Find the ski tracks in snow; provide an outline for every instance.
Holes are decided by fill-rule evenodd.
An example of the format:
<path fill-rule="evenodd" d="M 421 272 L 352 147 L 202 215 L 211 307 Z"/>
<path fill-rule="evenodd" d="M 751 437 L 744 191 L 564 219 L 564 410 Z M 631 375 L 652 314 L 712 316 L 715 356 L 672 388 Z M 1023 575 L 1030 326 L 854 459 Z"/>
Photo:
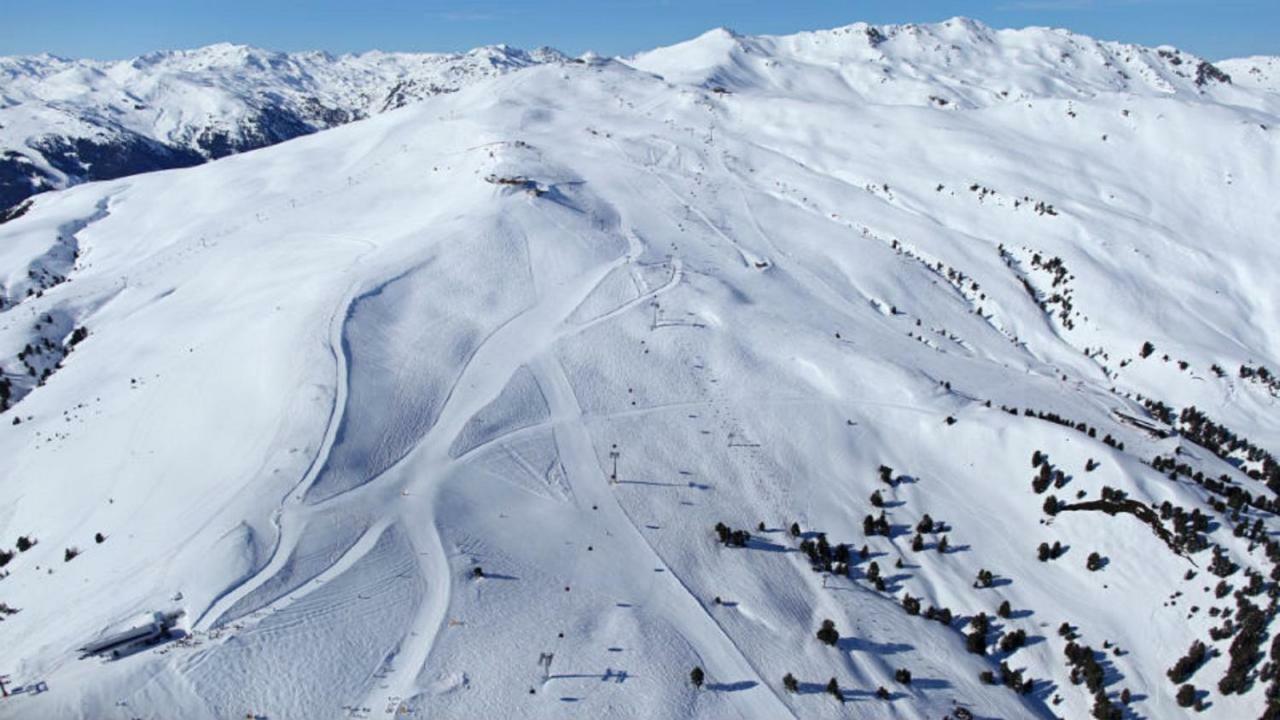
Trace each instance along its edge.
<path fill-rule="evenodd" d="M 736 709 L 736 717 L 795 717 L 728 634 L 715 620 L 669 565 L 644 537 L 615 495 L 610 492 L 574 392 L 561 364 L 554 357 L 546 356 L 535 362 L 533 369 L 550 407 L 552 417 L 566 419 L 556 424 L 556 441 L 558 452 L 572 481 L 576 495 L 616 518 L 611 526 L 622 529 L 613 536 L 620 540 L 628 540 L 632 554 L 642 557 L 653 567 L 661 567 L 672 581 L 656 591 L 663 593 L 655 605 L 671 609 L 662 615 L 696 650 L 713 678 L 754 679 L 757 683 L 747 691 L 728 695 Z"/>
<path fill-rule="evenodd" d="M 676 286 L 683 276 L 679 262 L 674 260 L 670 280 L 581 325 L 568 321 L 574 310 L 615 270 L 635 258 L 640 240 L 628 234 L 629 253 L 599 265 L 541 293 L 541 299 L 494 330 L 476 349 L 450 390 L 437 419 L 420 443 L 382 474 L 359 486 L 307 505 L 305 488 L 319 476 L 334 445 L 349 397 L 348 359 L 342 349 L 348 310 L 359 295 L 353 287 L 332 316 L 329 343 L 335 360 L 337 381 L 333 409 L 322 445 L 311 467 L 283 499 L 273 518 L 278 538 L 267 564 L 219 597 L 199 617 L 196 624 L 201 630 L 221 626 L 240 618 L 254 619 L 289 607 L 316 588 L 334 580 L 361 561 L 388 528 L 397 525 L 407 533 L 427 591 L 410 624 L 403 629 L 399 646 L 376 673 L 363 707 L 379 707 L 421 694 L 418 679 L 449 608 L 452 580 L 448 559 L 437 524 L 421 520 L 435 517 L 437 491 L 468 454 L 455 460 L 448 456 L 449 447 L 469 420 L 499 395 L 513 374 L 522 366 L 546 361 L 556 341 L 616 317 Z M 256 609 L 244 610 L 236 605 L 271 582 L 297 560 L 299 545 L 314 522 L 337 516 L 365 521 L 366 526 L 327 568 L 288 579 L 278 595 Z M 568 460 L 582 464 L 581 452 L 592 458 L 589 438 L 584 436 L 586 450 L 578 448 Z M 725 668 L 728 675 L 755 675 L 748 668 Z M 581 415 L 574 400 L 573 413 Z"/>

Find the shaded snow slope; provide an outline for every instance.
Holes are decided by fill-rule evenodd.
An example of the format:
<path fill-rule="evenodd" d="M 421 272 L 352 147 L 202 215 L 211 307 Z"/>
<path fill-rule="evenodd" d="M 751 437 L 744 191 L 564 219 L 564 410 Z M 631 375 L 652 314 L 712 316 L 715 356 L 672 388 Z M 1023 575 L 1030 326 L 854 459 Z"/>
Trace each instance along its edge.
<path fill-rule="evenodd" d="M 18 694 L 0 704 L 0 717 L 550 717 L 761 718 L 888 717 L 1079 718 L 1128 696 L 1125 717 L 1177 718 L 1183 682 L 1210 718 L 1261 717 L 1276 673 L 1271 660 L 1278 472 L 1264 451 L 1280 451 L 1280 300 L 1276 290 L 1280 128 L 1263 91 L 1043 91 L 958 112 L 917 102 L 851 103 L 818 86 L 735 85 L 729 94 L 612 60 L 532 66 L 369 119 L 207 165 L 79 186 L 35 197 L 26 213 L 0 225 L 0 366 L 10 389 L 0 428 L 0 550 L 1 643 Z M 185 636 L 118 659 L 79 659 L 75 648 L 142 612 L 185 609 Z M 1185 679 L 1166 675 L 1197 639 L 1213 650 Z M 1235 432 L 1234 441 L 1208 428 L 1190 406 Z M 825 619 L 839 632 L 830 646 L 814 636 Z M 688 683 L 695 665 L 707 674 L 701 691 Z M 834 677 L 845 703 L 823 692 Z"/>

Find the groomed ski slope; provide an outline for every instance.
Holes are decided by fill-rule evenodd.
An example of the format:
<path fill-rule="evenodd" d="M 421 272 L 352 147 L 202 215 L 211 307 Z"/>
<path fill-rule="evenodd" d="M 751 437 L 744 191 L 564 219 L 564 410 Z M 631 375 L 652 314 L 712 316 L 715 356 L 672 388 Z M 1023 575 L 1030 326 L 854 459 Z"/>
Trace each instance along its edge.
<path fill-rule="evenodd" d="M 958 110 L 776 83 L 727 87 L 705 75 L 663 79 L 657 58 L 531 67 L 361 122 L 191 169 L 148 174 L 38 196 L 28 214 L 0 225 L 1 281 L 13 305 L 0 312 L 0 367 L 18 377 L 17 353 L 33 338 L 89 330 L 50 376 L 0 417 L 0 546 L 29 535 L 39 542 L 4 566 L 3 674 L 49 688 L 0 701 L 0 717 L 246 717 L 940 718 L 962 706 L 981 718 L 1088 717 L 1095 697 L 1070 681 L 1058 627 L 1066 621 L 1100 654 L 1108 697 L 1132 690 L 1127 717 L 1181 717 L 1167 670 L 1219 620 L 1208 551 L 1179 555 L 1132 514 L 1042 511 L 1046 495 L 1096 501 L 1106 485 L 1142 502 L 1198 508 L 1213 519 L 1208 538 L 1244 568 L 1272 569 L 1201 485 L 1154 470 L 1151 458 L 1172 455 L 1266 497 L 1273 493 L 1229 464 L 1152 417 L 1136 395 L 1199 409 L 1265 448 L 1280 450 L 1275 391 L 1236 375 L 1239 365 L 1280 367 L 1278 103 L 1269 91 L 1243 87 L 1036 97 Z M 142 612 L 184 608 L 189 636 L 115 661 L 78 658 L 75 648 Z M 1193 677 L 1211 719 L 1261 716 L 1265 679 L 1242 694 L 1220 695 L 1230 640 Z M 798 544 L 817 533 L 871 552 L 844 577 L 813 571 Z M 75 244 L 66 280 L 27 297 L 24 278 Z M 979 680 L 1004 662 L 1036 681 L 1028 695 Z M 1033 254 L 1068 268 L 1071 311 L 1035 302 L 1062 290 Z M 986 656 L 966 652 L 967 620 L 981 611 L 993 617 Z M 1065 472 L 1065 487 L 1034 493 L 1034 450 Z M 950 626 L 903 612 L 904 593 L 956 614 Z M 1001 405 L 1053 413 L 1097 429 L 1096 436 L 1002 409 Z M 863 535 L 879 489 L 893 537 Z M 925 512 L 948 527 L 912 551 L 914 528 Z M 753 533 L 744 549 L 718 543 L 716 522 Z M 1011 629 L 1026 630 L 1027 646 L 1008 654 L 994 646 Z M 832 647 L 814 638 L 822 619 L 833 619 L 842 638 Z M 1055 561 L 1037 561 L 1036 545 L 1059 541 L 1068 551 Z M 980 568 L 997 574 L 992 588 L 973 586 Z M 834 676 L 846 696 L 842 704 L 822 690 Z M 873 560 L 886 582 L 881 592 L 866 577 Z M 694 665 L 707 671 L 701 691 L 687 680 Z M 1101 571 L 1085 569 L 1091 551 L 1107 559 Z"/>

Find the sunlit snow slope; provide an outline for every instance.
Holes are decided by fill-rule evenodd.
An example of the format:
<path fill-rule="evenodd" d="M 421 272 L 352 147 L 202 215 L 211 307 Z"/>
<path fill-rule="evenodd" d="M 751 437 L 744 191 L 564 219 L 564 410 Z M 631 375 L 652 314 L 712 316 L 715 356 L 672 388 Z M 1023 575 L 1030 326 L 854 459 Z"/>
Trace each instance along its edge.
<path fill-rule="evenodd" d="M 1261 718 L 1275 683 L 1275 568 L 1280 396 L 1280 245 L 1280 106 L 1274 93 L 1221 81 L 1106 86 L 1104 72 L 1012 60 L 1086 39 L 1038 29 L 1009 34 L 961 20 L 916 29 L 854 27 L 791 38 L 736 38 L 723 32 L 630 60 L 535 66 L 363 121 L 213 163 L 46 193 L 0 227 L 0 361 L 6 382 L 0 429 L 1 670 L 21 692 L 0 702 L 0 717 L 873 718 L 1181 717 L 1183 699 L 1213 718 Z M 809 69 L 916 33 L 947 37 L 947 62 L 887 58 L 911 84 L 837 84 Z M 150 612 L 180 610 L 185 636 L 118 658 L 81 658 L 75 649 Z M 1207 657 L 1168 675 L 1197 640 Z M 815 637 L 824 620 L 835 622 L 833 645 Z"/>

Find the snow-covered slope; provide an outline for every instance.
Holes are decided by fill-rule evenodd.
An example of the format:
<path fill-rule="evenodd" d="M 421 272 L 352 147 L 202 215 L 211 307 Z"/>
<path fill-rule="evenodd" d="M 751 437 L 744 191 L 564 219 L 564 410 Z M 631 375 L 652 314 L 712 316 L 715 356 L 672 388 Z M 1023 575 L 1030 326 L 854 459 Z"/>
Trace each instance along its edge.
<path fill-rule="evenodd" d="M 1233 91 L 1231 77 L 1207 61 L 1171 47 L 1152 48 L 1098 40 L 1059 29 L 1037 28 L 998 30 L 964 17 L 937 24 L 877 26 L 861 23 L 840 28 L 782 36 L 741 36 L 722 28 L 681 44 L 642 53 L 628 60 L 631 65 L 681 83 L 728 90 L 747 89 L 793 96 L 799 94 L 846 102 L 917 105 L 964 109 L 1012 104 L 1034 98 L 1085 99 L 1103 94 L 1122 93 L 1151 96 L 1203 95 L 1219 102 L 1258 105 L 1257 96 Z"/>
<path fill-rule="evenodd" d="M 1274 56 L 1254 56 L 1245 58 L 1231 59 L 1218 63 L 1219 67 L 1233 76 L 1233 81 L 1241 85 L 1274 92 L 1280 92 L 1280 57 Z"/>
<path fill-rule="evenodd" d="M 7 207 L 36 192 L 84 180 L 109 179 L 133 173 L 198 164 L 212 158 L 261 147 L 388 110 L 433 95 L 455 91 L 475 81 L 529 65 L 565 59 L 557 52 L 546 48 L 530 52 L 504 46 L 485 47 L 458 54 L 370 53 L 336 56 L 321 52 L 283 53 L 230 44 L 220 44 L 188 51 L 158 52 L 125 61 L 70 60 L 52 56 L 0 57 L 0 206 Z"/>
<path fill-rule="evenodd" d="M 884 718 L 1181 717 L 1188 701 L 1213 718 L 1262 718 L 1276 683 L 1275 580 L 1280 384 L 1280 246 L 1280 122 L 1269 94 L 1242 86 L 1068 90 L 1057 69 L 998 63 L 977 46 L 930 73 L 948 106 L 827 83 L 783 53 L 750 82 L 658 68 L 663 54 L 717 58 L 721 34 L 634 60 L 536 65 L 362 121 L 214 163 L 47 192 L 0 226 L 0 363 L 6 372 L 0 472 L 4 672 L 23 691 L 0 703 L 0 717 L 425 717 Z M 117 658 L 79 658 L 76 649 L 151 612 L 185 610 L 184 636 Z M 958 79 L 980 75 L 967 60 L 1017 79 L 1018 102 L 982 102 Z M 811 42 L 803 37 L 733 39 L 760 49 Z M 1004 34 L 957 21 L 920 32 Z M 1180 660 L 1197 641 L 1209 648 L 1202 662 Z"/>

